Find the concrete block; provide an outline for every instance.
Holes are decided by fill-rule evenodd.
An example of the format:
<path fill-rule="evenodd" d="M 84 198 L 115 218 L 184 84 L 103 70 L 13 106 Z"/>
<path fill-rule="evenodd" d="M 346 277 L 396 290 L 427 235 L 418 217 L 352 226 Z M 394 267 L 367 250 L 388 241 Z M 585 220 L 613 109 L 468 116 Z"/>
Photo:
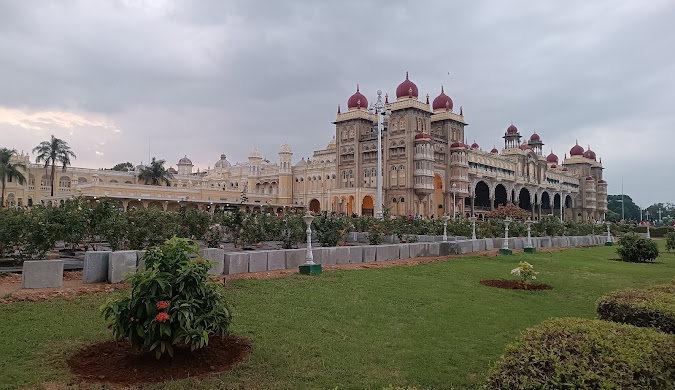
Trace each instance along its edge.
<path fill-rule="evenodd" d="M 473 240 L 463 240 L 457 242 L 457 254 L 462 254 L 469 253 L 473 252 Z"/>
<path fill-rule="evenodd" d="M 249 265 L 249 252 L 230 252 L 225 254 L 224 274 L 228 275 L 242 273 L 247 273 Z"/>
<path fill-rule="evenodd" d="M 522 250 L 524 247 L 524 240 L 521 238 L 514 238 L 513 243 L 514 246 L 512 248 L 511 246 L 508 248 L 513 249 L 518 249 Z"/>
<path fill-rule="evenodd" d="M 368 233 L 362 232 L 358 232 L 356 237 L 358 242 L 368 242 Z"/>
<path fill-rule="evenodd" d="M 137 253 L 137 271 L 145 271 L 146 269 L 144 257 L 146 252 L 148 252 L 145 250 L 138 250 Z"/>
<path fill-rule="evenodd" d="M 543 237 L 540 237 L 539 242 L 541 247 L 551 247 L 552 245 L 552 241 L 551 237 L 547 236 Z"/>
<path fill-rule="evenodd" d="M 249 253 L 248 272 L 257 272 L 266 271 L 268 268 L 268 257 L 269 251 L 251 251 Z"/>
<path fill-rule="evenodd" d="M 440 243 L 438 242 L 428 243 L 428 248 L 429 256 L 435 256 L 435 257 L 439 256 L 440 251 L 439 246 L 440 248 Z"/>
<path fill-rule="evenodd" d="M 477 240 L 470 240 L 472 244 L 472 252 L 474 252 L 485 251 L 486 249 L 485 245 L 485 241 L 480 239 L 475 239 Z"/>
<path fill-rule="evenodd" d="M 418 243 L 410 243 L 409 246 L 409 250 L 410 258 L 414 258 L 421 257 L 422 248 L 422 244 Z"/>
<path fill-rule="evenodd" d="M 410 257 L 410 249 L 409 244 L 405 243 L 406 244 L 398 244 L 399 254 L 399 259 L 409 259 Z"/>
<path fill-rule="evenodd" d="M 483 239 L 486 251 L 487 250 L 493 250 L 494 248 L 494 243 L 493 239 L 487 238 L 485 239 Z"/>
<path fill-rule="evenodd" d="M 137 252 L 134 250 L 129 250 L 127 251 L 119 251 L 111 252 L 109 256 L 108 277 L 108 283 L 121 283 L 127 275 L 135 273 L 137 264 Z"/>
<path fill-rule="evenodd" d="M 398 237 L 397 235 L 386 235 L 385 237 L 384 235 L 383 242 L 385 244 L 395 244 L 399 242 Z"/>
<path fill-rule="evenodd" d="M 268 261 L 267 266 L 267 270 L 277 270 L 286 268 L 286 256 L 283 250 L 274 250 L 272 251 L 268 251 L 267 260 Z"/>
<path fill-rule="evenodd" d="M 98 283 L 105 283 L 108 279 L 108 272 L 110 251 L 86 251 L 83 267 L 83 277 L 82 282 L 83 284 Z"/>
<path fill-rule="evenodd" d="M 22 280 L 22 288 L 26 289 L 30 289 L 54 287 L 61 287 L 63 283 L 63 260 L 38 260 L 34 261 L 23 261 Z"/>
<path fill-rule="evenodd" d="M 349 249 L 348 259 L 349 263 L 358 263 L 363 262 L 364 255 L 363 254 L 363 247 L 361 246 L 352 246 L 351 247 L 347 247 L 345 248 Z"/>
<path fill-rule="evenodd" d="M 399 249 L 397 245 L 376 245 L 376 256 L 375 261 L 384 261 L 395 260 L 399 259 Z"/>
<path fill-rule="evenodd" d="M 350 259 L 349 255 L 350 251 L 350 247 L 344 246 L 339 246 L 334 248 L 335 250 L 334 254 L 335 264 L 348 264 Z"/>
<path fill-rule="evenodd" d="M 445 256 L 458 254 L 459 252 L 460 241 L 450 241 L 446 242 L 440 242 L 439 245 L 439 256 Z"/>
<path fill-rule="evenodd" d="M 356 232 L 350 232 L 347 234 L 346 241 L 349 242 L 354 242 L 358 240 L 358 233 Z"/>
<path fill-rule="evenodd" d="M 209 273 L 218 276 L 223 274 L 224 270 L 224 250 L 217 248 L 207 248 L 203 249 L 200 249 L 200 255 L 203 259 L 215 262 L 209 270 Z"/>
<path fill-rule="evenodd" d="M 419 235 L 418 237 L 418 241 L 421 243 L 430 242 L 434 242 L 434 236 L 424 235 Z"/>
<path fill-rule="evenodd" d="M 455 238 L 457 241 L 464 240 L 468 240 L 468 238 L 463 236 L 455 236 Z"/>
<path fill-rule="evenodd" d="M 376 261 L 376 254 L 377 250 L 376 246 L 363 246 L 362 248 L 363 258 L 362 256 L 363 262 L 371 262 Z"/>
<path fill-rule="evenodd" d="M 288 269 L 297 268 L 301 265 L 305 263 L 306 249 L 290 249 L 288 250 L 284 250 L 286 257 L 286 268 Z"/>
<path fill-rule="evenodd" d="M 333 265 L 337 264 L 337 247 L 326 247 L 320 249 L 320 253 L 321 251 L 319 262 L 315 261 L 316 262 L 323 265 Z"/>

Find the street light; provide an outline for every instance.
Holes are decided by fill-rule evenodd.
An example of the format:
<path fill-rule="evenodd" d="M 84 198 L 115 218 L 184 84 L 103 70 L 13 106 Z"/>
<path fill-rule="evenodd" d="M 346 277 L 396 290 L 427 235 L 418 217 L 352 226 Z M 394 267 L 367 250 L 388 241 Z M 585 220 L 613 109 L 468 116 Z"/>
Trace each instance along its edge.
<path fill-rule="evenodd" d="M 378 143 L 377 156 L 377 197 L 375 214 L 376 218 L 382 218 L 383 214 L 382 209 L 382 133 L 384 126 L 384 119 L 386 107 L 381 97 L 383 91 L 379 90 L 377 92 L 377 101 L 370 106 L 369 110 L 374 110 L 374 112 L 377 116 L 377 139 Z"/>
<path fill-rule="evenodd" d="M 452 211 L 453 209 L 453 214 L 452 219 L 454 220 L 456 216 L 456 199 L 457 187 L 456 183 L 453 182 L 451 186 L 451 191 L 453 195 L 453 206 Z"/>

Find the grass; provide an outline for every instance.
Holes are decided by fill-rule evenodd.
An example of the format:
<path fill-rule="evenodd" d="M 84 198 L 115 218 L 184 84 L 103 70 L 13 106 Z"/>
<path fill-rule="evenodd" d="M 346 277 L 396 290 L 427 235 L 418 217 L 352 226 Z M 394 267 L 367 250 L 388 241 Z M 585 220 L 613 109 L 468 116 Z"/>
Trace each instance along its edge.
<path fill-rule="evenodd" d="M 411 267 L 345 271 L 329 271 L 318 277 L 293 276 L 266 280 L 238 280 L 229 283 L 229 297 L 235 309 L 234 334 L 253 340 L 254 352 L 246 361 L 230 372 L 200 381 L 177 381 L 149 387 L 155 389 L 336 389 L 379 389 L 388 385 L 413 386 L 428 389 L 472 389 L 481 385 L 488 368 L 521 331 L 551 317 L 569 316 L 595 318 L 595 301 L 606 292 L 670 282 L 675 274 L 675 254 L 662 253 L 655 264 L 635 264 L 607 260 L 616 257 L 615 247 L 596 247 L 530 255 L 521 254 L 494 258 L 470 257 Z M 37 303 L 17 303 L 0 307 L 0 388 L 39 387 L 45 382 L 67 383 L 72 380 L 64 363 L 65 357 L 87 343 L 109 339 L 111 335 L 98 311 L 106 295 L 80 297 L 70 302 L 58 299 Z M 538 281 L 554 286 L 554 290 L 533 292 L 490 288 L 478 284 L 480 279 L 511 278 L 509 272 L 522 260 L 528 260 L 539 272 Z"/>

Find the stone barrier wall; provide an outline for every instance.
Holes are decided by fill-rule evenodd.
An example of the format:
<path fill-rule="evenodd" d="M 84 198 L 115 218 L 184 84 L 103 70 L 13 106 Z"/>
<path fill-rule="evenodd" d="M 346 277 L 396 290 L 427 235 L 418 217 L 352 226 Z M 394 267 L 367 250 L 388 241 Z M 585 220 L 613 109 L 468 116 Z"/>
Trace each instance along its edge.
<path fill-rule="evenodd" d="M 419 242 L 376 245 L 360 245 L 314 248 L 312 252 L 314 263 L 328 265 L 395 260 L 422 257 L 444 256 L 477 252 L 503 248 L 504 238 L 490 238 L 471 240 L 460 236 L 448 237 L 448 241 L 443 242 L 442 236 L 419 236 Z M 204 258 L 216 262 L 209 272 L 218 275 L 226 275 L 284 269 L 297 269 L 300 265 L 305 263 L 306 249 L 225 252 L 221 249 L 205 248 L 199 251 Z M 120 251 L 116 252 L 86 252 L 83 273 L 83 283 L 95 283 L 99 282 L 118 283 L 128 274 L 144 269 L 142 258 L 145 251 Z M 24 262 L 24 285 L 39 286 L 46 284 L 55 284 L 62 279 L 62 261 L 60 270 L 49 261 Z M 576 237 L 531 237 L 531 245 L 535 248 L 602 245 L 607 241 L 607 236 L 578 236 Z M 527 238 L 517 237 L 508 239 L 508 248 L 513 249 L 522 249 L 527 246 Z M 367 238 L 365 233 L 350 233 L 348 241 L 358 243 Z M 33 283 L 32 280 L 42 280 L 44 272 L 53 277 L 54 281 Z M 31 263 L 40 263 L 46 266 L 37 268 Z M 396 236 L 389 236 L 389 241 L 396 241 Z"/>

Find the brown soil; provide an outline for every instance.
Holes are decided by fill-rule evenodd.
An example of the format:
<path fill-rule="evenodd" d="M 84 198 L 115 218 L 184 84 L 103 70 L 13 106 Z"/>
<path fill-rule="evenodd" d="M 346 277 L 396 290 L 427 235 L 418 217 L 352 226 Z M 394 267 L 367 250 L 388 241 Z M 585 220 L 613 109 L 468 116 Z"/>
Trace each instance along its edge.
<path fill-rule="evenodd" d="M 68 366 L 80 382 L 97 383 L 118 386 L 129 386 L 133 385 L 158 383 L 189 378 L 197 379 L 229 370 L 245 359 L 252 351 L 252 347 L 249 341 L 232 336 L 210 338 L 208 346 L 192 352 L 189 347 L 175 348 L 173 358 L 166 356 L 157 360 L 153 354 L 139 352 L 128 343 L 109 341 L 88 346 L 84 348 L 67 360 Z"/>
<path fill-rule="evenodd" d="M 479 283 L 483 285 L 491 287 L 495 287 L 505 289 L 513 289 L 534 291 L 539 290 L 550 290 L 554 288 L 550 286 L 545 284 L 526 283 L 521 281 L 512 280 L 498 279 L 496 280 L 481 280 Z"/>

